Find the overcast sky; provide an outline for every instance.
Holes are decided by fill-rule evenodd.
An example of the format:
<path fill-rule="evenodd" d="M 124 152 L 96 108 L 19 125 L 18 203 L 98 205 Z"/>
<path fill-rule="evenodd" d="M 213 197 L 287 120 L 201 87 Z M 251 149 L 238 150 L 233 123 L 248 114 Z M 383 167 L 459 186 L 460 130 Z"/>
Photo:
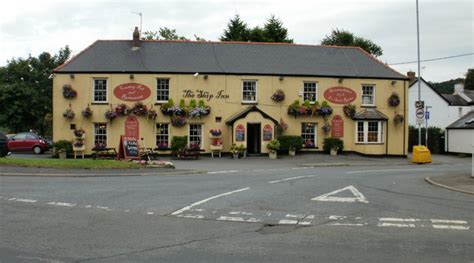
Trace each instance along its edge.
<path fill-rule="evenodd" d="M 75 55 L 97 39 L 131 39 L 133 27 L 139 25 L 140 18 L 131 11 L 143 12 L 143 31 L 156 30 L 160 27 L 175 28 L 179 34 L 193 39 L 194 34 L 209 40 L 218 40 L 230 18 L 238 13 L 249 26 L 262 25 L 271 14 L 275 14 L 289 30 L 290 37 L 297 43 L 306 44 L 319 44 L 321 40 L 335 28 L 345 29 L 373 41 L 382 47 L 384 55 L 378 58 L 387 64 L 416 60 L 416 10 L 415 0 L 367 0 L 363 1 L 339 0 L 322 1 L 316 0 L 301 1 L 297 0 L 254 0 L 250 1 L 234 0 L 219 0 L 133 1 L 34 1 L 3 1 L 0 13 L 0 66 L 4 65 L 12 58 L 35 56 L 44 51 L 55 53 L 62 47 L 69 45 Z M 429 59 L 469 53 L 474 52 L 473 0 L 420 0 L 421 59 Z M 474 55 L 451 59 L 422 63 L 422 76 L 429 81 L 441 81 L 462 77 L 468 69 L 473 67 Z M 416 70 L 418 65 L 414 64 L 392 66 L 404 75 L 408 70 Z"/>

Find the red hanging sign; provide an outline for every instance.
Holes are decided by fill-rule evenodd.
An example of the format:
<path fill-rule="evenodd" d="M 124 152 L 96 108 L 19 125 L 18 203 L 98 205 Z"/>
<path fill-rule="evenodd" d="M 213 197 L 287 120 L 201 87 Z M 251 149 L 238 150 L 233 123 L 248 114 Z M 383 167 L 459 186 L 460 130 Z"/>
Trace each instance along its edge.
<path fill-rule="evenodd" d="M 333 103 L 340 104 L 347 104 L 354 101 L 355 100 L 357 96 L 356 92 L 351 89 L 345 87 L 339 86 L 335 86 L 337 87 L 332 87 L 326 90 L 325 89 L 324 95 L 323 93 L 325 99 Z"/>
<path fill-rule="evenodd" d="M 133 83 L 127 83 L 117 86 L 113 91 L 115 96 L 119 99 L 125 101 L 141 101 L 147 99 L 151 94 L 151 90 L 146 86 L 141 84 Z"/>
<path fill-rule="evenodd" d="M 125 122 L 125 135 L 126 137 L 135 138 L 135 140 L 138 140 L 139 138 L 139 124 L 138 120 L 135 116 L 131 115 L 129 116 L 128 116 Z"/>
<path fill-rule="evenodd" d="M 272 140 L 273 134 L 273 129 L 271 125 L 267 124 L 266 124 L 263 129 L 263 141 L 268 141 Z"/>
<path fill-rule="evenodd" d="M 344 135 L 344 123 L 342 117 L 339 115 L 335 115 L 332 120 L 331 123 L 331 137 L 336 138 L 342 138 Z"/>
<path fill-rule="evenodd" d="M 245 141 L 245 127 L 241 124 L 239 124 L 235 129 L 235 140 L 238 141 Z"/>

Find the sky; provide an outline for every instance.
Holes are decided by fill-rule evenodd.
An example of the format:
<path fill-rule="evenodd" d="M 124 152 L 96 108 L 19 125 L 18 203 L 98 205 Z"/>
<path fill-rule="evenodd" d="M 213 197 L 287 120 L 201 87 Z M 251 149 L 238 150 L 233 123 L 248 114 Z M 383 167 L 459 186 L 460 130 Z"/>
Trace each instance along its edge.
<path fill-rule="evenodd" d="M 295 43 L 304 44 L 317 44 L 334 29 L 338 28 L 350 31 L 357 35 L 371 40 L 383 48 L 383 55 L 377 59 L 388 64 L 417 60 L 416 24 L 416 0 L 410 0 L 305 0 L 254 0 L 250 1 L 234 0 L 117 1 L 66 1 L 40 0 L 30 1 L 17 0 L 3 2 L 0 12 L 0 66 L 6 65 L 8 60 L 21 57 L 36 56 L 45 51 L 54 54 L 61 48 L 67 45 L 77 54 L 98 39 L 131 39 L 133 28 L 140 25 L 140 17 L 132 12 L 141 12 L 143 16 L 142 31 L 157 31 L 161 26 L 176 29 L 178 34 L 193 39 L 195 34 L 208 40 L 217 41 L 231 18 L 238 14 L 251 27 L 262 26 L 272 14 L 279 18 L 288 30 Z M 474 0 L 419 0 L 421 60 L 474 53 Z M 468 68 L 473 68 L 474 54 L 456 58 L 422 63 L 422 77 L 429 81 L 438 82 L 463 77 Z M 417 63 L 391 66 L 396 70 L 404 74 L 410 70 L 417 72 Z"/>

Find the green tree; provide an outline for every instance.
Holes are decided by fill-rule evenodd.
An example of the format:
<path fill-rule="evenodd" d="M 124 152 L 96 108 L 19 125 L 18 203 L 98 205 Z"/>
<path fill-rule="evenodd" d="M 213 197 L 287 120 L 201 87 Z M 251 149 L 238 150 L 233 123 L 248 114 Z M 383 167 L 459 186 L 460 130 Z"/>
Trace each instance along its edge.
<path fill-rule="evenodd" d="M 280 42 L 293 43 L 293 39 L 289 39 L 288 36 L 288 30 L 284 27 L 282 22 L 277 18 L 273 15 L 271 15 L 271 16 L 267 21 L 264 26 L 263 30 L 265 38 L 265 42 Z"/>
<path fill-rule="evenodd" d="M 237 14 L 234 18 L 230 19 L 229 23 L 227 24 L 227 28 L 225 29 L 223 34 L 220 38 L 221 41 L 248 41 L 250 31 L 246 23 L 242 21 L 239 15 Z"/>
<path fill-rule="evenodd" d="M 468 69 L 467 74 L 466 72 L 465 85 L 465 89 L 470 90 L 474 90 L 474 68 L 470 68 L 472 69 Z"/>
<path fill-rule="evenodd" d="M 159 31 L 145 31 L 142 35 L 142 40 L 190 40 L 183 36 L 179 36 L 176 31 L 176 29 L 172 29 L 165 27 L 161 27 L 160 26 Z"/>
<path fill-rule="evenodd" d="M 344 29 L 340 30 L 336 29 L 332 30 L 331 34 L 326 36 L 321 42 L 322 45 L 350 46 L 356 46 L 360 47 L 369 53 L 375 56 L 382 56 L 383 52 L 382 48 L 370 40 L 360 37 L 356 36 L 352 33 Z"/>
<path fill-rule="evenodd" d="M 52 78 L 50 78 L 53 69 L 62 64 L 70 57 L 71 51 L 67 45 L 54 56 L 46 52 L 41 53 L 38 57 L 29 56 L 26 60 L 22 58 L 9 60 L 5 67 L 0 67 L 0 127 L 5 127 L 14 132 L 19 132 L 31 129 L 37 130 L 44 135 L 50 133 L 51 129 L 52 95 Z"/>

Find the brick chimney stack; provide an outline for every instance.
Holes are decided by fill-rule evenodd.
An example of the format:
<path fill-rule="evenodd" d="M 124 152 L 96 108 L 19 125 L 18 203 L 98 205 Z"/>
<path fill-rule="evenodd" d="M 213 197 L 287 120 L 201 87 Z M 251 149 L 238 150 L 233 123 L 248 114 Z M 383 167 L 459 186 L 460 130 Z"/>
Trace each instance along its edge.
<path fill-rule="evenodd" d="M 407 72 L 407 76 L 409 77 L 410 81 L 411 84 L 416 78 L 416 73 L 412 71 L 408 71 L 410 72 Z"/>
<path fill-rule="evenodd" d="M 140 33 L 137 26 L 134 30 L 133 33 L 132 46 L 132 50 L 136 50 L 139 49 L 140 45 Z"/>

